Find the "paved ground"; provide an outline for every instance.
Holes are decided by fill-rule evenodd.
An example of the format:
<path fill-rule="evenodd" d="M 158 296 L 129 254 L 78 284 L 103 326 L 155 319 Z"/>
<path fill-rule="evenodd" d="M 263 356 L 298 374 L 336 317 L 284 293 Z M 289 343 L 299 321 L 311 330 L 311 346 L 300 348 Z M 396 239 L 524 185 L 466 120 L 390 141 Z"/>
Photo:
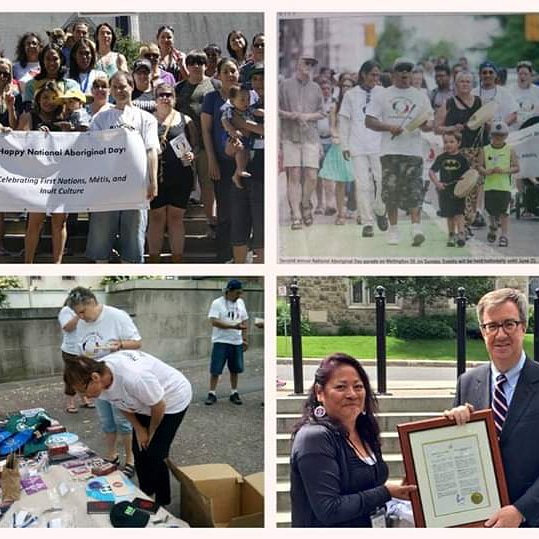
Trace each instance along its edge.
<path fill-rule="evenodd" d="M 189 378 L 194 388 L 194 398 L 172 447 L 171 457 L 179 466 L 209 463 L 228 463 L 244 475 L 262 471 L 264 467 L 264 447 L 263 364 L 261 355 L 246 354 L 246 372 L 240 379 L 240 391 L 244 404 L 238 407 L 228 401 L 229 387 L 228 380 L 224 379 L 218 388 L 218 402 L 211 407 L 204 405 L 208 379 L 205 368 L 194 366 L 183 369 L 184 374 Z M 64 411 L 65 402 L 61 376 L 22 382 L 12 382 L 0 384 L 0 417 L 9 412 L 26 408 L 43 407 L 70 431 L 77 433 L 87 444 L 98 453 L 103 444 L 95 410 L 81 409 L 78 414 L 69 414 Z M 170 508 L 173 513 L 179 514 L 178 489 L 173 479 L 173 501 Z"/>
<path fill-rule="evenodd" d="M 283 173 L 279 177 L 279 258 L 282 263 L 307 262 L 367 263 L 381 261 L 398 263 L 402 262 L 469 263 L 534 263 L 539 261 L 539 244 L 536 240 L 539 224 L 539 218 L 528 218 L 517 220 L 513 214 L 510 219 L 510 245 L 504 248 L 486 242 L 487 227 L 474 229 L 474 237 L 468 241 L 464 248 L 446 247 L 447 231 L 446 221 L 436 215 L 437 200 L 432 185 L 423 206 L 422 225 L 426 240 L 421 247 L 411 247 L 411 230 L 409 218 L 402 211 L 399 220 L 401 243 L 397 246 L 387 246 L 385 234 L 375 228 L 375 238 L 361 238 L 361 226 L 356 225 L 355 218 L 350 220 L 343 226 L 335 226 L 335 216 L 314 216 L 315 220 L 313 226 L 294 231 L 290 229 L 289 207 L 286 197 L 286 181 Z"/>

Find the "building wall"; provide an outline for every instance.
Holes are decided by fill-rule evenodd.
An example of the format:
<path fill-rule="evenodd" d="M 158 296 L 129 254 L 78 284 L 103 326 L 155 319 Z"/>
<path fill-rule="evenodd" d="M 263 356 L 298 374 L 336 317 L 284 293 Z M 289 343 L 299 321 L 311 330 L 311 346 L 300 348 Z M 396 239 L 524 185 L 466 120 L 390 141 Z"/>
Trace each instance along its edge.
<path fill-rule="evenodd" d="M 263 13 L 237 13 L 233 12 L 219 13 L 144 13 L 139 15 L 138 20 L 141 41 L 155 41 L 157 28 L 164 24 L 171 25 L 175 30 L 175 45 L 182 50 L 189 50 L 202 47 L 209 42 L 214 42 L 220 45 L 226 56 L 226 38 L 229 32 L 235 29 L 242 30 L 249 41 L 255 33 L 264 31 L 264 22 Z M 47 37 L 45 31 L 57 27 L 62 27 L 76 15 L 77 13 L 3 13 L 0 22 L 0 47 L 8 57 L 13 58 L 18 37 L 28 31 L 36 31 L 47 43 Z M 107 22 L 115 27 L 115 16 L 93 14 L 87 15 L 81 12 L 81 17 L 89 19 L 96 25 L 102 22 Z"/>
<path fill-rule="evenodd" d="M 211 345 L 211 327 L 206 315 L 212 300 L 220 295 L 227 281 L 215 280 L 171 281 L 144 281 L 140 280 L 114 285 L 104 298 L 106 303 L 126 310 L 133 318 L 143 338 L 143 349 L 178 368 L 195 365 L 207 372 Z M 61 373 L 63 368 L 60 350 L 62 336 L 57 321 L 58 308 L 43 308 L 17 309 L 0 309 L 0 382 L 42 377 Z M 249 334 L 250 350 L 260 354 L 263 349 L 263 331 L 254 327 L 253 321 L 255 317 L 263 317 L 263 303 L 264 295 L 262 279 L 253 279 L 245 287 L 244 297 L 250 317 Z"/>

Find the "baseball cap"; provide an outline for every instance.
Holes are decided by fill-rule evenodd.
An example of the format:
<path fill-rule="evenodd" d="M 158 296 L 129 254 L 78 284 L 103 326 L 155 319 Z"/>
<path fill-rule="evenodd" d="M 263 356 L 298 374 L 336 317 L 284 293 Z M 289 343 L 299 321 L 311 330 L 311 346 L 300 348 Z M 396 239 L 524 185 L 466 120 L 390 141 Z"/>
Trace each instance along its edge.
<path fill-rule="evenodd" d="M 316 58 L 309 56 L 301 56 L 299 59 L 306 63 L 309 63 L 313 65 L 317 65 L 318 64 L 318 60 Z"/>
<path fill-rule="evenodd" d="M 131 528 L 146 527 L 150 517 L 148 513 L 140 510 L 134 506 L 130 501 L 123 501 L 115 504 L 110 511 L 110 520 L 113 527 L 122 527 Z"/>
<path fill-rule="evenodd" d="M 255 63 L 249 72 L 249 79 L 250 79 L 255 75 L 260 74 L 264 74 L 264 64 L 262 63 Z"/>
<path fill-rule="evenodd" d="M 145 59 L 139 59 L 134 62 L 133 67 L 133 72 L 135 72 L 140 69 L 143 68 L 147 69 L 150 73 L 152 69 L 152 67 L 151 63 L 149 60 Z"/>
<path fill-rule="evenodd" d="M 415 65 L 415 62 L 414 62 L 408 58 L 403 57 L 399 57 L 394 61 L 393 66 L 393 70 L 398 71 L 412 71 Z"/>
<path fill-rule="evenodd" d="M 74 88 L 75 89 L 70 89 L 66 91 L 63 95 L 59 96 L 59 99 L 77 99 L 83 103 L 86 103 L 87 100 L 85 95 L 78 89 Z"/>
<path fill-rule="evenodd" d="M 242 288 L 242 282 L 236 279 L 232 279 L 227 283 L 226 290 L 241 290 Z"/>
<path fill-rule="evenodd" d="M 489 60 L 486 60 L 479 65 L 479 72 L 486 68 L 490 68 L 494 70 L 497 74 L 498 70 L 496 64 Z"/>
<path fill-rule="evenodd" d="M 506 123 L 502 121 L 500 121 L 492 124 L 491 129 L 491 134 L 495 134 L 506 135 L 509 133 L 508 127 Z"/>

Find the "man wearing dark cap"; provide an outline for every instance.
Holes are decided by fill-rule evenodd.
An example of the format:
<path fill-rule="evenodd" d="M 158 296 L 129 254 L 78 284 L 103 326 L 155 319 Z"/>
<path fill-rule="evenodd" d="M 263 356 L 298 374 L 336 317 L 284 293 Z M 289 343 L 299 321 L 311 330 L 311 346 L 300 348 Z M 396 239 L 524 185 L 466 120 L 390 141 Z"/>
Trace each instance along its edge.
<path fill-rule="evenodd" d="M 229 399 L 233 404 L 241 405 L 242 403 L 237 390 L 238 376 L 243 370 L 243 354 L 247 349 L 248 345 L 247 336 L 247 327 L 248 314 L 244 303 L 241 298 L 242 292 L 242 282 L 236 279 L 231 279 L 228 283 L 222 296 L 213 301 L 208 314 L 212 327 L 212 350 L 210 368 L 210 389 L 205 404 L 212 405 L 217 402 L 216 388 L 226 362 L 230 375 L 231 393 Z"/>
<path fill-rule="evenodd" d="M 311 197 L 316 184 L 319 162 L 320 141 L 317 129 L 317 120 L 324 118 L 322 92 L 319 86 L 311 80 L 313 67 L 317 64 L 317 60 L 311 57 L 303 56 L 298 59 L 294 76 L 283 81 L 279 87 L 279 116 L 281 120 L 281 140 L 283 156 L 283 162 L 287 176 L 287 191 L 292 221 L 291 226 L 292 230 L 302 229 L 303 224 L 310 226 L 313 222 L 311 202 Z"/>
<path fill-rule="evenodd" d="M 381 159 L 382 175 L 382 199 L 386 206 L 390 225 L 386 241 L 390 245 L 399 245 L 400 235 L 398 227 L 398 209 L 409 211 L 412 224 L 412 246 L 418 247 L 426 240 L 421 227 L 421 205 L 423 198 L 423 147 L 420 130 L 427 131 L 431 129 L 431 121 L 426 121 L 417 129 L 408 132 L 405 127 L 420 114 L 432 115 L 432 108 L 426 93 L 411 86 L 411 78 L 414 62 L 405 58 L 396 58 L 393 67 L 393 85 L 373 95 L 372 101 L 367 105 L 365 124 L 367 128 L 382 133 Z"/>

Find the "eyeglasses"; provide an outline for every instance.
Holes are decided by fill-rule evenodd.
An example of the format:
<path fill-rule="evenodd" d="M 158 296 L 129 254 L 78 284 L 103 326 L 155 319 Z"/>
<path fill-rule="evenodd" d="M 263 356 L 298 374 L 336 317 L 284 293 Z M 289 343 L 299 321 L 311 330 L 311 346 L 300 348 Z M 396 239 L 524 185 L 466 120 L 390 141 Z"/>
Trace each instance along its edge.
<path fill-rule="evenodd" d="M 157 98 L 172 98 L 173 96 L 173 94 L 171 93 L 161 93 L 157 95 Z"/>
<path fill-rule="evenodd" d="M 93 86 L 92 84 L 92 89 L 95 90 L 106 90 L 110 88 L 107 85 L 103 84 L 94 84 Z"/>
<path fill-rule="evenodd" d="M 252 45 L 254 46 L 252 47 L 257 48 L 263 48 L 265 47 L 265 43 L 256 43 Z"/>
<path fill-rule="evenodd" d="M 522 321 L 510 319 L 508 319 L 498 323 L 492 322 L 480 325 L 481 329 L 483 330 L 486 335 L 496 335 L 501 327 L 504 331 L 508 336 L 514 333 L 519 325 L 523 323 Z"/>
<path fill-rule="evenodd" d="M 494 70 L 482 70 L 481 73 L 481 75 L 492 75 L 496 73 Z"/>
<path fill-rule="evenodd" d="M 159 54 L 146 54 L 145 57 L 146 59 L 153 60 L 158 60 L 159 58 Z"/>

